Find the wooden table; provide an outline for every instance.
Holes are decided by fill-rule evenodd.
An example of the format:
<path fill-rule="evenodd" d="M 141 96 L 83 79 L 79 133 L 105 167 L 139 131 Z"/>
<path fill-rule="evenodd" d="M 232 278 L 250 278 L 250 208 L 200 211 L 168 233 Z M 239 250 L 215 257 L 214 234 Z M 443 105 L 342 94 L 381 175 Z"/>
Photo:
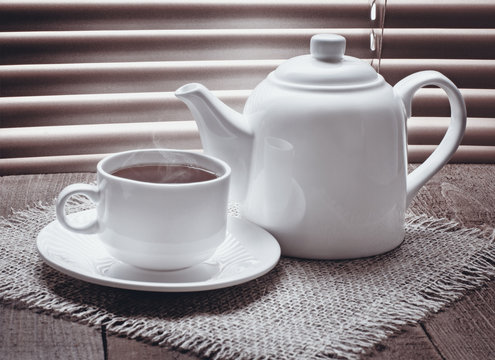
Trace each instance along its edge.
<path fill-rule="evenodd" d="M 94 328 L 26 310 L 19 310 L 10 305 L 0 304 L 0 359 L 7 359 L 171 359 L 196 359 L 193 356 L 123 338 L 107 336 L 105 328 Z M 401 332 L 378 345 L 364 358 L 385 359 L 495 359 L 495 279 L 483 287 L 472 291 L 439 313 L 430 316 L 417 324 L 404 327 Z M 495 165 L 458 164 L 446 166 L 423 188 L 415 199 L 410 209 L 414 213 L 447 218 L 457 221 L 466 227 L 477 227 L 488 228 L 495 227 Z M 76 182 L 92 182 L 96 176 L 90 173 L 62 174 L 8 176 L 0 178 L 0 215 L 7 216 L 15 209 L 23 209 L 39 200 L 50 202 L 64 186 Z"/>

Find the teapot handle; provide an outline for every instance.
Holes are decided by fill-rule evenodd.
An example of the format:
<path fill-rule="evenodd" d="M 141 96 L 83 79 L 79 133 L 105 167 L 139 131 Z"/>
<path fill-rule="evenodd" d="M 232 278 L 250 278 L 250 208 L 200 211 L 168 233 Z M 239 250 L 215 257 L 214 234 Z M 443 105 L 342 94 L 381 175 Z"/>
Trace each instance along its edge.
<path fill-rule="evenodd" d="M 433 153 L 417 168 L 407 176 L 407 187 L 406 208 L 409 206 L 413 198 L 424 184 L 447 163 L 458 147 L 463 137 L 466 125 L 467 117 L 465 104 L 462 95 L 456 86 L 446 77 L 442 74 L 436 71 L 421 71 L 408 76 L 397 83 L 393 88 L 403 101 L 405 108 L 407 118 L 411 117 L 411 106 L 413 97 L 416 91 L 422 87 L 429 85 L 434 85 L 440 87 L 447 93 L 450 104 L 451 112 L 451 121 L 444 137 Z"/>

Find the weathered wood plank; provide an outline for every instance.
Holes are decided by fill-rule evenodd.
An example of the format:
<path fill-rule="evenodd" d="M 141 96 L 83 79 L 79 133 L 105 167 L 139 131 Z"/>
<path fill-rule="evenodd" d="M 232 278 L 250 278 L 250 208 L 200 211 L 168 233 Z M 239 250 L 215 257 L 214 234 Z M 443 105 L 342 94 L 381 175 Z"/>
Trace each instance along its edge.
<path fill-rule="evenodd" d="M 429 336 L 436 348 L 441 352 L 445 359 L 453 360 L 476 359 L 495 359 L 495 281 L 492 281 L 485 287 L 473 291 L 468 294 L 460 301 L 456 302 L 450 307 L 428 320 L 424 324 L 424 329 Z"/>
<path fill-rule="evenodd" d="M 365 359 L 388 360 L 394 360 L 398 359 L 407 360 L 442 360 L 442 358 L 435 348 L 434 346 L 419 324 L 412 326 L 405 326 L 398 335 L 389 338 L 377 345 L 364 357 Z"/>
<path fill-rule="evenodd" d="M 10 305 L 1 305 L 0 310 L 0 358 L 4 360 L 24 360 L 49 359 L 54 360 L 61 359 L 68 360 L 72 359 L 104 360 L 104 352 L 101 335 L 97 329 L 45 315 L 35 313 L 29 310 L 19 310 Z"/>
<path fill-rule="evenodd" d="M 138 359 L 143 360 L 197 360 L 199 357 L 162 347 L 149 345 L 135 340 L 131 340 L 115 336 L 106 336 L 107 344 L 108 360 Z"/>

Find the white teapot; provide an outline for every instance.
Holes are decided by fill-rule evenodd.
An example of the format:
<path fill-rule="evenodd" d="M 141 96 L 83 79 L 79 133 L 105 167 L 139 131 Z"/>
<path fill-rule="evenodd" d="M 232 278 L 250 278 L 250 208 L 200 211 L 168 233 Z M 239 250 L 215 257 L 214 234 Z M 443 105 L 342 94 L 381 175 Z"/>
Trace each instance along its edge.
<path fill-rule="evenodd" d="M 311 37 L 310 55 L 298 56 L 284 62 L 256 87 L 248 99 L 242 115 L 231 109 L 215 97 L 202 84 L 188 84 L 176 90 L 176 96 L 186 103 L 196 119 L 205 153 L 224 159 L 232 167 L 231 199 L 240 202 L 242 216 L 270 231 L 280 243 L 283 255 L 315 259 L 339 259 L 371 256 L 391 250 L 402 242 L 405 234 L 404 223 L 406 209 L 417 192 L 449 159 L 460 144 L 466 125 L 466 109 L 461 93 L 449 79 L 436 71 L 423 71 L 408 76 L 392 87 L 367 62 L 345 55 L 345 38 L 337 35 L 321 34 Z M 451 109 L 451 122 L 445 137 L 431 156 L 413 172 L 407 175 L 407 150 L 406 121 L 411 113 L 411 102 L 415 92 L 425 85 L 436 85 L 448 93 Z"/>

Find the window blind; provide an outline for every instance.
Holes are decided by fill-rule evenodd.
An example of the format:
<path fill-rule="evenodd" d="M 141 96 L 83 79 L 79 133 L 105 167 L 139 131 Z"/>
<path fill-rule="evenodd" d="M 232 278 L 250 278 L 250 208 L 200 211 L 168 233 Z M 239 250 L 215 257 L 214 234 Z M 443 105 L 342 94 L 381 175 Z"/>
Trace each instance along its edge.
<path fill-rule="evenodd" d="M 392 84 L 414 71 L 433 69 L 441 71 L 458 85 L 465 97 L 469 115 L 467 132 L 462 146 L 453 159 L 457 161 L 491 162 L 495 160 L 495 117 L 493 103 L 495 92 L 495 59 L 493 19 L 495 8 L 494 1 L 475 0 L 468 2 L 446 0 L 433 4 L 425 0 L 176 0 L 138 1 L 122 0 L 14 0 L 0 2 L 0 174 L 79 171 L 93 171 L 97 161 L 107 153 L 134 148 L 161 147 L 189 149 L 200 149 L 201 145 L 196 126 L 188 109 L 174 95 L 175 89 L 188 82 L 202 82 L 225 102 L 240 112 L 251 90 L 286 58 L 308 53 L 309 38 L 316 33 L 339 33 L 348 39 L 347 54 L 367 60 Z M 449 122 L 447 97 L 440 90 L 430 88 L 419 91 L 413 103 L 413 117 L 408 124 L 411 161 L 422 161 L 440 140 Z"/>

